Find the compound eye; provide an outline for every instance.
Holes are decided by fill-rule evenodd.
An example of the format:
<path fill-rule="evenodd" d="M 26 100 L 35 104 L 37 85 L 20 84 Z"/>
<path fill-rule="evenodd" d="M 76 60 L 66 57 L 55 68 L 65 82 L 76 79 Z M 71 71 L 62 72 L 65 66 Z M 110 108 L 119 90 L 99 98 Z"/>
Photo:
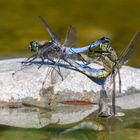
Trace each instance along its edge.
<path fill-rule="evenodd" d="M 37 42 L 35 40 L 32 44 L 33 47 L 37 47 Z"/>
<path fill-rule="evenodd" d="M 39 45 L 37 41 L 31 41 L 29 45 L 30 50 L 32 51 L 36 51 L 36 49 Z"/>

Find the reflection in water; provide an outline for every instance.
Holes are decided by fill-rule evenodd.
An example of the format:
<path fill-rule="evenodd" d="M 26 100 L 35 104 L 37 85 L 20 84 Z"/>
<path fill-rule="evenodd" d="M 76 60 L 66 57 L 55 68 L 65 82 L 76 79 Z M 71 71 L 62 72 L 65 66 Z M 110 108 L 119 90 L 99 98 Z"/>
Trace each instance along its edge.
<path fill-rule="evenodd" d="M 97 105 L 91 106 L 82 106 L 64 105 L 58 105 L 55 111 L 46 110 L 46 109 L 34 107 L 32 106 L 28 107 L 14 108 L 15 109 L 9 108 L 1 108 L 0 111 L 1 115 L 0 116 L 0 124 L 24 128 L 39 128 L 50 125 L 51 124 L 63 125 L 67 125 L 79 122 L 80 121 L 81 121 L 88 116 L 88 115 L 97 111 L 98 107 Z"/>
<path fill-rule="evenodd" d="M 28 107 L 21 109 L 1 109 L 0 123 L 2 124 L 20 127 L 24 127 L 20 128 L 1 126 L 0 129 L 0 137 L 3 139 L 21 139 L 19 140 L 26 139 L 31 139 L 29 140 L 36 139 L 55 139 L 59 140 L 72 139 L 88 140 L 88 139 L 92 140 L 93 139 L 102 140 L 107 139 L 114 140 L 120 139 L 122 136 L 124 139 L 131 139 L 133 140 L 133 138 L 138 139 L 140 136 L 140 114 L 139 110 L 123 111 L 125 112 L 125 116 L 121 117 L 99 118 L 96 114 L 97 107 L 89 106 L 83 106 L 59 105 L 56 111 L 51 112 L 44 109 L 40 109 Z M 32 129 L 22 129 L 28 127 L 32 127 Z M 34 128 L 39 128 L 41 129 L 36 129 Z M 44 128 L 40 128 L 41 127 L 45 127 Z"/>

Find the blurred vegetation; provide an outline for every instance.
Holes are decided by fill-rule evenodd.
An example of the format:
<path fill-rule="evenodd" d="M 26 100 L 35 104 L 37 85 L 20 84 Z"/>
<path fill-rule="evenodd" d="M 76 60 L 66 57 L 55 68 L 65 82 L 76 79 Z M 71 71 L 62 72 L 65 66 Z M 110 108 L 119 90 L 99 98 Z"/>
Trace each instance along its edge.
<path fill-rule="evenodd" d="M 115 1 L 109 0 L 85 0 L 87 1 L 75 0 L 68 1 L 62 0 L 39 0 L 17 0 L 0 0 L 0 11 L 1 15 L 0 22 L 0 57 L 16 57 L 27 56 L 29 55 L 28 44 L 31 40 L 35 39 L 40 40 L 49 39 L 44 27 L 38 18 L 39 15 L 43 16 L 58 35 L 62 39 L 62 43 L 65 36 L 68 26 L 72 25 L 76 27 L 78 34 L 78 42 L 79 46 L 85 45 L 102 36 L 107 36 L 111 38 L 111 43 L 112 47 L 116 49 L 119 54 L 123 48 L 127 46 L 136 31 L 140 25 L 140 7 L 139 9 L 140 1 L 138 0 L 129 1 L 127 0 L 119 0 Z M 140 59 L 139 55 L 140 49 L 140 44 L 136 49 L 136 50 L 132 58 L 130 59 L 129 64 L 140 68 Z"/>

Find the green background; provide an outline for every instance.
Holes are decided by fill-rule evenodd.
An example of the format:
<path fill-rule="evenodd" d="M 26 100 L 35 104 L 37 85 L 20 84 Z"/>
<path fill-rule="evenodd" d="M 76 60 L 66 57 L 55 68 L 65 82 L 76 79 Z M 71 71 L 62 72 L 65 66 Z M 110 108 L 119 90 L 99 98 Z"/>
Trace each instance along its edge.
<path fill-rule="evenodd" d="M 111 0 L 88 0 L 84 1 L 80 0 L 69 0 L 71 1 L 59 0 L 54 1 L 52 0 L 0 0 L 0 54 L 1 58 L 14 57 L 20 57 L 29 56 L 30 52 L 28 49 L 28 45 L 30 41 L 34 39 L 41 40 L 45 40 L 49 38 L 42 24 L 38 18 L 39 15 L 43 16 L 63 42 L 68 26 L 72 25 L 76 27 L 78 34 L 78 42 L 79 46 L 87 45 L 98 38 L 103 36 L 107 36 L 111 38 L 111 46 L 116 49 L 117 53 L 119 54 L 123 48 L 127 46 L 136 31 L 140 26 L 140 1 L 138 0 L 128 1 L 130 0 L 119 0 L 115 1 Z M 140 45 L 138 45 L 135 52 L 129 62 L 129 64 L 140 68 L 140 59 L 139 55 L 140 49 Z"/>

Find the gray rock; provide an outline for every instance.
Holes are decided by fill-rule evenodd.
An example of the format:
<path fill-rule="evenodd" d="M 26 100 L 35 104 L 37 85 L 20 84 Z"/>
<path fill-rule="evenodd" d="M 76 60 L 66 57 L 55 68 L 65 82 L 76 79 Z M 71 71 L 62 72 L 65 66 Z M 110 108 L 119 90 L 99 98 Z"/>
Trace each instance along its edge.
<path fill-rule="evenodd" d="M 21 70 L 21 61 L 25 60 L 23 59 L 10 59 L 6 60 L 1 60 L 0 63 L 0 97 L 0 101 L 15 101 L 15 102 L 28 99 L 35 99 L 43 102 L 45 107 L 45 105 L 44 100 L 48 100 L 45 102 L 52 102 L 54 106 L 55 102 L 59 102 L 64 100 L 79 99 L 89 100 L 97 102 L 99 98 L 99 93 L 101 89 L 101 86 L 93 81 L 83 74 L 79 72 L 62 67 L 60 68 L 61 70 L 62 75 L 64 79 L 63 82 L 61 78 L 55 70 L 51 73 L 47 72 L 53 67 L 45 63 L 39 70 L 38 67 L 39 62 L 37 60 L 33 65 L 27 66 Z M 122 93 L 118 93 L 118 78 L 116 78 L 117 88 L 117 96 L 123 96 L 127 94 L 129 94 L 140 91 L 140 70 L 136 68 L 134 68 L 127 66 L 123 66 L 120 71 L 121 72 L 122 84 Z M 111 93 L 111 87 L 112 85 L 110 81 L 110 78 L 107 78 L 105 86 L 106 89 L 109 96 Z M 91 66 L 94 67 L 99 68 L 100 66 L 96 64 L 92 64 Z M 45 78 L 46 78 L 45 83 L 42 91 L 42 84 Z M 13 77 L 12 74 L 16 71 L 17 71 Z"/>
<path fill-rule="evenodd" d="M 78 100 L 76 99 L 90 100 L 94 102 L 99 102 L 99 94 L 101 90 L 101 86 L 91 80 L 83 74 L 73 70 L 67 69 L 61 66 L 61 72 L 64 79 L 63 81 L 56 71 L 54 71 L 50 74 L 46 73 L 52 68 L 45 63 L 39 70 L 37 60 L 33 65 L 27 66 L 21 70 L 21 62 L 25 59 L 10 59 L 8 60 L 1 60 L 0 63 L 0 111 L 0 124 L 26 128 L 40 128 L 51 124 L 58 125 L 66 125 L 78 122 L 89 116 L 91 114 L 97 114 L 98 110 L 98 105 L 79 106 L 69 105 L 64 105 L 60 104 L 61 101 L 68 100 Z M 139 98 L 140 94 L 140 69 L 134 68 L 128 66 L 124 66 L 120 69 L 122 80 L 122 93 L 118 93 L 118 87 L 117 92 L 116 105 L 121 107 L 123 109 L 130 109 L 139 108 L 140 106 Z M 108 78 L 105 85 L 106 90 L 110 98 L 111 90 L 111 85 L 110 78 Z M 98 64 L 94 64 L 91 66 L 99 68 Z M 42 83 L 46 77 L 44 85 L 42 89 Z M 118 78 L 116 78 L 117 88 L 118 86 Z M 12 74 L 16 71 L 17 71 L 13 77 Z M 92 128 L 96 128 L 94 123 Z"/>

